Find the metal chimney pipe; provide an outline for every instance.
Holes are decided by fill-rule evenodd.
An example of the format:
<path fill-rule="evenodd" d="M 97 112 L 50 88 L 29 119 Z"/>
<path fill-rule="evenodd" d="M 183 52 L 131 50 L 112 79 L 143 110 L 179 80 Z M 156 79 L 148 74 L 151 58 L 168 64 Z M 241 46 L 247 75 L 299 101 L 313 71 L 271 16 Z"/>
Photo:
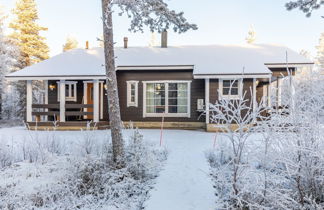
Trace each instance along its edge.
<path fill-rule="evenodd" d="M 128 37 L 124 37 L 124 48 L 127 49 L 128 47 Z"/>
<path fill-rule="evenodd" d="M 163 48 L 167 48 L 168 46 L 167 47 L 168 43 L 168 32 L 165 30 L 164 30 L 161 35 L 161 47 Z"/>

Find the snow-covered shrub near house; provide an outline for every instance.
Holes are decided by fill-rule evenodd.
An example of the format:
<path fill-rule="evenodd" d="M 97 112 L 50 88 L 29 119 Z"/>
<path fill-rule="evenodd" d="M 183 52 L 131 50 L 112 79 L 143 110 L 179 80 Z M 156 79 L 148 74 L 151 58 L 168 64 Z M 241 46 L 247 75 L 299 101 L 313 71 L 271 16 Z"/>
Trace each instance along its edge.
<path fill-rule="evenodd" d="M 258 118 L 254 127 L 244 132 L 248 137 L 241 142 L 242 137 L 234 139 L 230 137 L 226 139 L 220 139 L 217 143 L 216 149 L 206 154 L 211 166 L 211 173 L 214 180 L 214 186 L 216 190 L 217 199 L 216 208 L 277 209 L 324 209 L 324 128 L 320 120 L 324 102 L 324 81 L 317 71 L 311 71 L 305 74 L 296 77 L 291 84 L 291 94 L 286 96 L 286 109 L 282 111 L 274 110 L 268 110 L 271 114 L 269 118 Z M 223 134 L 227 136 L 242 136 L 239 129 L 234 134 L 230 132 Z M 235 106 L 233 113 L 242 112 L 242 106 Z M 212 118 L 220 118 L 222 112 L 218 111 L 218 115 L 214 113 Z M 243 126 L 239 123 L 238 128 Z M 245 127 L 248 125 L 243 123 Z"/>
<path fill-rule="evenodd" d="M 290 114 L 286 116 L 281 115 L 276 118 L 282 124 L 287 124 L 287 132 L 281 135 L 277 135 L 272 140 L 276 142 L 277 156 L 277 164 L 282 166 L 279 171 L 286 177 L 289 177 L 289 186 L 291 190 L 291 196 L 297 204 L 295 208 L 324 208 L 324 202 L 324 130 L 321 121 L 324 105 L 324 80 L 319 71 L 314 70 L 299 76 L 292 83 L 292 92 L 289 105 L 286 111 Z"/>
<path fill-rule="evenodd" d="M 111 143 L 106 140 L 110 137 L 108 131 L 100 131 L 87 130 L 63 134 L 57 131 L 44 131 L 28 132 L 29 136 L 23 136 L 19 139 L 14 139 L 6 143 L 8 149 L 5 153 L 1 151 L 0 156 L 4 163 L 0 173 L 1 178 L 0 185 L 0 209 L 141 209 L 143 203 L 148 197 L 148 192 L 151 188 L 167 157 L 165 150 L 152 143 L 148 143 L 137 130 L 129 130 L 125 132 L 129 138 L 126 145 L 127 166 L 122 169 L 115 169 L 107 157 L 112 155 Z M 9 148 L 12 156 L 8 155 Z M 8 164 L 5 160 L 10 160 Z"/>
<path fill-rule="evenodd" d="M 259 106 L 256 102 L 254 103 L 246 97 L 246 92 L 238 100 L 224 99 L 220 100 L 210 106 L 211 115 L 210 119 L 212 123 L 215 123 L 219 131 L 223 132 L 224 139 L 217 142 L 217 152 L 208 152 L 207 157 L 212 167 L 212 173 L 215 183 L 216 194 L 218 199 L 216 208 L 242 208 L 253 207 L 256 200 L 260 199 L 259 196 L 253 193 L 260 190 L 260 185 L 255 185 L 247 184 L 255 182 L 255 178 L 253 172 L 253 166 L 248 166 L 251 159 L 250 153 L 254 151 L 250 147 L 250 138 L 255 128 L 253 126 L 257 119 L 261 120 L 267 116 L 265 115 L 266 109 L 262 105 L 262 101 Z"/>

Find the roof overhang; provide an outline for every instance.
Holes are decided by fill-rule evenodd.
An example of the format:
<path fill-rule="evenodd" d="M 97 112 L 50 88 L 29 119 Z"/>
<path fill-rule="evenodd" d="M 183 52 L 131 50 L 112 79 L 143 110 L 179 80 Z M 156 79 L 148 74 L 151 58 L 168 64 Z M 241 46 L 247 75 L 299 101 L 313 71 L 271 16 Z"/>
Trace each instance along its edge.
<path fill-rule="evenodd" d="M 265 63 L 265 67 L 266 66 L 269 68 L 293 68 L 304 67 L 308 66 L 310 67 L 314 65 L 314 63 L 287 63 L 289 64 L 285 63 Z"/>
<path fill-rule="evenodd" d="M 266 79 L 271 77 L 272 73 L 269 73 L 265 74 L 198 74 L 194 75 L 194 79 L 233 79 L 250 78 L 264 78 Z"/>
<path fill-rule="evenodd" d="M 153 66 L 117 66 L 116 70 L 120 71 L 123 70 L 192 70 L 194 69 L 194 65 L 162 65 L 155 65 Z"/>
<path fill-rule="evenodd" d="M 8 80 L 16 81 L 19 80 L 93 80 L 97 79 L 101 80 L 106 79 L 106 76 L 104 75 L 57 75 L 53 76 L 6 76 L 5 78 Z"/>

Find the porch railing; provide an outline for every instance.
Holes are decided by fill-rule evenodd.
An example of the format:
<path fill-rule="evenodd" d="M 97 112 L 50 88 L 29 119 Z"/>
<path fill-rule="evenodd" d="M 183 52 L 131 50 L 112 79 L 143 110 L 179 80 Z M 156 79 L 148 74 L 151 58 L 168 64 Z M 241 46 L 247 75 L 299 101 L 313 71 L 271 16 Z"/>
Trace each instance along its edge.
<path fill-rule="evenodd" d="M 60 106 L 60 104 L 33 104 L 32 107 L 34 109 L 40 109 L 43 111 L 33 111 L 32 114 L 34 116 L 59 116 L 60 114 L 60 110 L 59 112 Z M 84 112 L 83 110 L 86 108 L 93 108 L 93 105 L 91 104 L 65 104 L 65 115 L 68 116 L 78 116 L 89 115 L 93 115 L 93 112 Z M 80 109 L 80 111 L 70 110 L 67 109 Z M 49 110 L 44 110 L 47 109 Z"/>

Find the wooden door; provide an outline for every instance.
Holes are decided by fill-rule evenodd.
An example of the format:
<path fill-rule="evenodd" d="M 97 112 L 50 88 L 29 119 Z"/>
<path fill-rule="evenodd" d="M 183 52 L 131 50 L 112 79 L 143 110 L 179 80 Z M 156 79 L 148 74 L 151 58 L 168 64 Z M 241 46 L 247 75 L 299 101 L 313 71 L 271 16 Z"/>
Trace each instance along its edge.
<path fill-rule="evenodd" d="M 87 83 L 87 104 L 93 104 L 91 105 L 95 104 L 93 102 L 93 83 Z M 93 113 L 93 107 L 91 108 L 87 108 L 87 112 L 89 112 Z M 89 115 L 87 115 L 87 119 L 93 119 L 93 114 Z"/>

